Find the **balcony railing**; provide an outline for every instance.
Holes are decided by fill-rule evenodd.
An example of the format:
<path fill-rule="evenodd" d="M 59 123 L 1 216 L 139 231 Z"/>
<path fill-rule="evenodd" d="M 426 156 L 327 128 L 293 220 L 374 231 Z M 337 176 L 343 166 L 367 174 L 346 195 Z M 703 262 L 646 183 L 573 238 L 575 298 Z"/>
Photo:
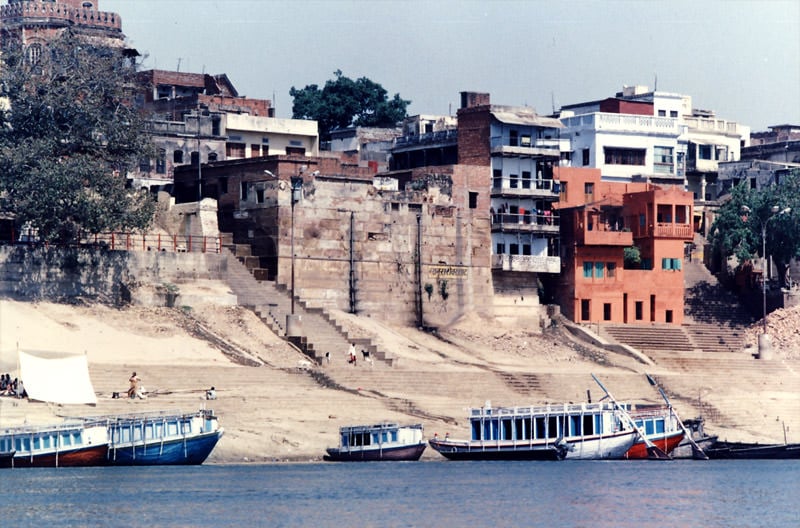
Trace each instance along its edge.
<path fill-rule="evenodd" d="M 493 178 L 491 193 L 495 196 L 521 196 L 558 198 L 560 190 L 560 182 L 550 179 L 539 179 L 523 178 L 519 177 L 513 178 L 507 177 Z"/>
<path fill-rule="evenodd" d="M 633 234 L 629 231 L 598 229 L 580 231 L 576 241 L 580 244 L 587 245 L 610 246 L 629 246 L 633 245 Z"/>
<path fill-rule="evenodd" d="M 693 236 L 692 226 L 688 224 L 658 223 L 654 226 L 636 226 L 633 230 L 633 236 L 637 238 L 642 237 L 666 238 L 692 240 Z"/>
<path fill-rule="evenodd" d="M 608 131 L 623 132 L 651 133 L 656 132 L 660 134 L 679 136 L 680 130 L 677 118 L 660 117 L 628 114 L 604 113 L 599 112 L 565 118 L 561 121 L 569 128 L 583 128 Z"/>
<path fill-rule="evenodd" d="M 560 216 L 552 214 L 538 214 L 527 211 L 523 213 L 496 213 L 492 215 L 492 231 L 498 231 L 496 230 L 523 232 L 534 232 L 559 234 Z"/>
<path fill-rule="evenodd" d="M 492 256 L 492 268 L 507 271 L 534 273 L 560 273 L 561 269 L 560 257 L 529 255 L 521 255 L 497 254 Z"/>

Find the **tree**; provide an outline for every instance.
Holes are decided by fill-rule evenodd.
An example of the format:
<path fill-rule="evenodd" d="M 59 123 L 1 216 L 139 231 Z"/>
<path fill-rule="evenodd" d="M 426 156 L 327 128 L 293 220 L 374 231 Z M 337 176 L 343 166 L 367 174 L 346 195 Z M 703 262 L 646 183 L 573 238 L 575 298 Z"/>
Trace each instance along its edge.
<path fill-rule="evenodd" d="M 800 171 L 794 170 L 779 183 L 760 189 L 751 189 L 744 181 L 732 190 L 730 200 L 720 207 L 717 217 L 710 230 L 709 237 L 714 251 L 726 259 L 734 255 L 741 262 L 759 255 L 763 258 L 762 242 L 766 247 L 766 254 L 772 258 L 778 270 L 780 286 L 785 286 L 786 271 L 791 259 L 800 257 Z"/>
<path fill-rule="evenodd" d="M 343 75 L 341 71 L 337 69 L 334 80 L 328 80 L 322 90 L 316 84 L 308 85 L 303 89 L 291 88 L 290 95 L 293 99 L 293 119 L 310 119 L 318 121 L 321 140 L 329 140 L 331 131 L 351 126 L 380 127 L 392 127 L 407 116 L 406 110 L 411 101 L 402 99 L 397 93 L 389 100 L 386 90 L 380 85 L 365 77 L 353 80 Z"/>
<path fill-rule="evenodd" d="M 138 159 L 152 156 L 152 142 L 145 132 L 144 119 L 132 104 L 134 68 L 125 61 L 120 50 L 95 46 L 68 32 L 47 44 L 41 54 L 26 54 L 22 47 L 13 43 L 3 51 L 3 63 L 0 72 L 0 89 L 5 102 L 0 109 L 0 211 L 13 214 L 18 225 L 27 225 L 36 230 L 40 240 L 64 243 L 75 241 L 82 232 L 96 233 L 109 230 L 140 229 L 148 226 L 153 216 L 154 204 L 148 197 L 126 188 L 124 174 Z"/>

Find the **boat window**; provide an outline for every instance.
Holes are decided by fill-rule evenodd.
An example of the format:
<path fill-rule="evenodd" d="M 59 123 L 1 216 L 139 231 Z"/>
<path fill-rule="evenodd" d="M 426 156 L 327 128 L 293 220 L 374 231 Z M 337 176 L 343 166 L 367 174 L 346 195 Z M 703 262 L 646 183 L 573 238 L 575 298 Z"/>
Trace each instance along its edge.
<path fill-rule="evenodd" d="M 371 436 L 372 443 L 377 444 L 381 443 L 380 434 L 381 433 L 373 433 Z"/>
<path fill-rule="evenodd" d="M 645 433 L 649 435 L 653 434 L 654 432 L 654 421 L 651 419 L 645 421 Z"/>
<path fill-rule="evenodd" d="M 522 440 L 526 438 L 525 433 L 525 420 L 521 418 L 516 418 L 515 421 L 515 439 Z"/>
<path fill-rule="evenodd" d="M 593 424 L 592 415 L 583 415 L 582 419 L 583 421 L 583 435 L 590 435 L 594 434 L 593 428 Z"/>
<path fill-rule="evenodd" d="M 61 445 L 64 446 L 68 446 L 72 445 L 71 437 L 68 433 L 64 433 L 66 434 L 61 435 Z"/>
<path fill-rule="evenodd" d="M 481 438 L 480 431 L 481 433 L 481 422 L 477 420 L 475 420 L 471 422 L 472 428 L 472 440 L 480 440 Z"/>
<path fill-rule="evenodd" d="M 569 417 L 570 426 L 569 433 L 572 436 L 582 436 L 582 424 L 580 415 L 573 415 Z"/>
<path fill-rule="evenodd" d="M 341 444 L 344 448 L 345 447 L 349 446 L 349 436 L 346 434 L 342 434 L 341 437 Z"/>
<path fill-rule="evenodd" d="M 535 417 L 535 424 L 536 428 L 535 433 L 535 439 L 542 439 L 546 438 L 546 434 L 545 419 L 544 417 Z"/>
<path fill-rule="evenodd" d="M 501 436 L 503 440 L 513 440 L 513 423 L 512 419 L 506 419 L 500 421 L 501 427 Z"/>
<path fill-rule="evenodd" d="M 398 433 L 397 431 L 391 431 L 390 436 L 391 434 L 391 440 L 392 442 L 396 442 Z"/>
<path fill-rule="evenodd" d="M 43 438 L 43 448 L 45 448 L 46 449 L 51 447 L 51 437 L 49 436 L 47 436 Z"/>
<path fill-rule="evenodd" d="M 558 431 L 557 418 L 559 417 L 554 416 L 550 416 L 548 420 L 548 424 L 547 437 L 550 438 L 558 438 Z"/>
<path fill-rule="evenodd" d="M 594 414 L 594 434 L 603 434 L 604 432 L 603 422 L 602 419 L 602 415 L 598 414 Z"/>
<path fill-rule="evenodd" d="M 655 422 L 655 432 L 658 433 L 664 433 L 665 431 L 665 421 L 662 417 L 661 419 L 657 419 Z"/>
<path fill-rule="evenodd" d="M 33 442 L 33 449 L 36 450 L 40 449 L 41 447 L 41 441 L 40 437 L 34 437 Z"/>

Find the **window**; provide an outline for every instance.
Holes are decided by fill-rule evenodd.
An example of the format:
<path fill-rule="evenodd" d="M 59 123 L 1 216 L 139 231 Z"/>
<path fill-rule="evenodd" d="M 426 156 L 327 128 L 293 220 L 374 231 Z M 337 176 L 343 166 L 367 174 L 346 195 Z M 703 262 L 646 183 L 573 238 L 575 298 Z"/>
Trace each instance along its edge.
<path fill-rule="evenodd" d="M 509 184 L 510 188 L 515 189 L 519 187 L 519 175 L 515 174 L 510 174 L 509 177 Z"/>
<path fill-rule="evenodd" d="M 611 278 L 615 277 L 615 273 L 616 265 L 614 262 L 608 262 L 606 265 L 607 277 Z"/>
<path fill-rule="evenodd" d="M 611 307 L 612 305 L 609 303 L 604 303 L 603 307 L 604 321 L 610 321 L 611 319 L 611 312 L 612 314 Z"/>
<path fill-rule="evenodd" d="M 594 191 L 594 183 L 585 183 L 584 186 L 584 194 L 589 195 L 593 195 Z"/>
<path fill-rule="evenodd" d="M 248 183 L 246 182 L 241 182 L 240 185 L 240 197 L 241 201 L 247 201 L 248 197 Z"/>
<path fill-rule="evenodd" d="M 286 154 L 289 155 L 298 155 L 302 156 L 305 155 L 305 148 L 301 147 L 286 147 Z"/>
<path fill-rule="evenodd" d="M 522 171 L 522 188 L 525 189 L 530 189 L 531 187 L 531 172 L 529 171 Z"/>
<path fill-rule="evenodd" d="M 497 169 L 493 169 L 493 189 L 501 189 L 502 187 L 502 170 Z"/>
<path fill-rule="evenodd" d="M 674 172 L 673 149 L 672 147 L 664 147 L 656 146 L 654 149 L 654 172 L 657 173 L 670 174 Z"/>
<path fill-rule="evenodd" d="M 604 263 L 600 262 L 596 262 L 594 268 L 595 278 L 600 279 L 604 278 L 603 277 L 604 270 L 605 266 Z"/>
<path fill-rule="evenodd" d="M 173 163 L 180 164 L 184 163 L 183 162 L 184 156 L 184 152 L 181 150 L 175 150 L 173 153 Z"/>
<path fill-rule="evenodd" d="M 476 209 L 477 207 L 478 197 L 478 193 L 476 192 L 469 192 L 468 197 L 469 202 L 468 205 L 470 209 Z"/>
<path fill-rule="evenodd" d="M 642 320 L 643 318 L 643 302 L 641 301 L 636 301 L 635 304 L 635 319 L 638 320 Z"/>
<path fill-rule="evenodd" d="M 518 131 L 512 129 L 509 133 L 509 145 L 512 146 L 518 146 Z"/>
<path fill-rule="evenodd" d="M 589 166 L 590 164 L 590 149 L 585 147 L 582 151 L 582 165 L 585 166 Z"/>
<path fill-rule="evenodd" d="M 213 116 L 212 119 L 212 134 L 213 136 L 217 136 L 221 135 L 220 132 L 221 127 L 220 126 L 220 122 L 221 120 L 219 116 Z"/>
<path fill-rule="evenodd" d="M 678 112 L 675 110 L 671 110 L 670 113 L 670 117 L 673 118 L 677 118 L 678 116 Z"/>
<path fill-rule="evenodd" d="M 261 145 L 259 144 L 251 144 L 251 157 L 260 157 L 261 155 Z"/>
<path fill-rule="evenodd" d="M 34 65 L 38 64 L 41 58 L 42 50 L 42 45 L 38 43 L 34 43 L 29 46 L 27 50 L 27 60 L 29 65 Z"/>
<path fill-rule="evenodd" d="M 665 317 L 665 322 L 668 323 L 672 323 L 673 321 L 673 311 L 671 310 L 666 310 Z"/>
<path fill-rule="evenodd" d="M 156 161 L 156 173 L 161 174 L 166 174 L 166 150 L 163 149 L 159 149 L 158 154 Z"/>
<path fill-rule="evenodd" d="M 658 116 L 661 117 L 666 117 L 666 110 L 658 110 Z"/>
<path fill-rule="evenodd" d="M 593 262 L 584 262 L 583 265 L 583 277 L 586 278 L 592 278 Z"/>
<path fill-rule="evenodd" d="M 526 147 L 530 147 L 531 145 L 531 136 L 529 135 L 522 135 L 520 139 L 520 142 L 521 146 Z"/>
<path fill-rule="evenodd" d="M 698 145 L 698 159 L 707 160 L 712 160 L 712 145 Z"/>
<path fill-rule="evenodd" d="M 674 270 L 678 271 L 681 270 L 681 260 L 674 258 L 662 258 L 662 270 Z"/>
<path fill-rule="evenodd" d="M 644 149 L 621 148 L 613 147 L 605 147 L 604 150 L 605 160 L 605 164 L 612 165 L 630 165 L 643 166 L 645 163 L 645 156 L 646 150 Z"/>
<path fill-rule="evenodd" d="M 242 143 L 226 143 L 226 156 L 229 158 L 244 158 L 246 146 Z"/>
<path fill-rule="evenodd" d="M 503 243 L 497 243 L 496 248 L 496 254 L 500 255 L 505 253 L 505 244 Z"/>
<path fill-rule="evenodd" d="M 142 172 L 150 172 L 150 160 L 147 158 L 141 158 L 139 161 L 139 171 Z"/>
<path fill-rule="evenodd" d="M 567 182 L 560 182 L 559 185 L 559 189 L 562 201 L 566 199 L 567 187 Z"/>

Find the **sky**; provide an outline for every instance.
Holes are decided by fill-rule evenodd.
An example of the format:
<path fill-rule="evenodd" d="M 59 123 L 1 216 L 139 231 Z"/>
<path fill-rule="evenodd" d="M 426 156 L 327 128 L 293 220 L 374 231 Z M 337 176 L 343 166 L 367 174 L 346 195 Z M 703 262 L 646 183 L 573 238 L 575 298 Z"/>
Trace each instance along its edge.
<path fill-rule="evenodd" d="M 625 85 L 645 85 L 660 91 L 691 95 L 694 108 L 716 111 L 717 116 L 761 131 L 778 124 L 800 125 L 800 0 L 634 0 L 628 1 L 482 0 L 94 0 L 101 11 L 119 13 L 128 42 L 144 56 L 143 67 L 197 73 L 226 74 L 242 96 L 272 100 L 278 117 L 292 117 L 290 87 L 323 86 L 338 70 L 351 79 L 366 77 L 383 86 L 390 98 L 396 93 L 410 102 L 408 114 L 455 115 L 462 91 L 490 92 L 492 104 L 534 107 L 539 114 L 549 114 L 563 106 L 613 96 Z"/>

